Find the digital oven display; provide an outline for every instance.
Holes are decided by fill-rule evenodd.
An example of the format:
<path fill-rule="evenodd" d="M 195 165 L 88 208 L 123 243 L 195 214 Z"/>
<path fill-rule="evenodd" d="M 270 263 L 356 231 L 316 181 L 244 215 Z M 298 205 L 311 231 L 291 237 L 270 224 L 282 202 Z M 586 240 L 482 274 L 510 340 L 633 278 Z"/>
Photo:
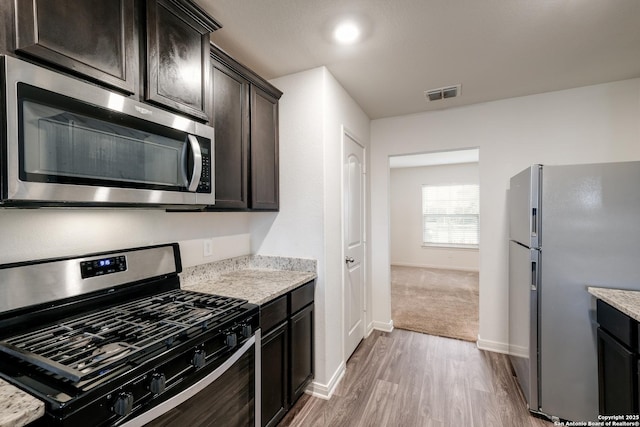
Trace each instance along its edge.
<path fill-rule="evenodd" d="M 81 275 L 83 279 L 109 274 L 125 271 L 127 270 L 126 256 L 117 256 L 115 257 L 104 258 L 86 261 L 82 261 L 80 264 L 81 271 Z"/>

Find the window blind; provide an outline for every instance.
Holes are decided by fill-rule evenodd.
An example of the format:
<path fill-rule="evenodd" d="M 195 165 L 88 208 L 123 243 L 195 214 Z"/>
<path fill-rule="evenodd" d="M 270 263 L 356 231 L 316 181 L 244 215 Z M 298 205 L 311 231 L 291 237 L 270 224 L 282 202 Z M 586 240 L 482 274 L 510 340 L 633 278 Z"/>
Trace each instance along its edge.
<path fill-rule="evenodd" d="M 433 246 L 474 247 L 478 247 L 479 237 L 479 186 L 474 184 L 467 184 L 463 185 L 422 185 L 423 234 L 423 244 Z"/>

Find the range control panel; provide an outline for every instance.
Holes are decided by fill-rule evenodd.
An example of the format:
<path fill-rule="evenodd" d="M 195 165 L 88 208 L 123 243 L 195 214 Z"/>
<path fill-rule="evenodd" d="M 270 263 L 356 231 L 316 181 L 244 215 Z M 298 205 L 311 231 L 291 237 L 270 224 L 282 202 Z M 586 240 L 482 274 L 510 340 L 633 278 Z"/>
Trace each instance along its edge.
<path fill-rule="evenodd" d="M 127 267 L 126 256 L 122 255 L 112 257 L 96 259 L 95 260 L 83 261 L 80 263 L 81 273 L 81 277 L 84 279 L 119 272 L 126 271 Z"/>

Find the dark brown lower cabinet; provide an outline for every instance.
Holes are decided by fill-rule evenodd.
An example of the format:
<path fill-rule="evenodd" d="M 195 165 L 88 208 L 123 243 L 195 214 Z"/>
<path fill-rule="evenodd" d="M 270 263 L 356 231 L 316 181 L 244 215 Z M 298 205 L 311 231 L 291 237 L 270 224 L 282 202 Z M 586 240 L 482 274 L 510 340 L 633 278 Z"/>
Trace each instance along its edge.
<path fill-rule="evenodd" d="M 289 402 L 291 406 L 303 393 L 305 389 L 313 378 L 314 371 L 313 344 L 313 313 L 314 305 L 310 304 L 291 317 L 289 322 L 291 334 L 291 355 L 290 400 Z"/>
<path fill-rule="evenodd" d="M 597 331 L 598 371 L 599 405 L 599 414 L 604 415 L 639 414 L 639 384 L 638 329 L 636 321 L 608 304 L 598 300 L 597 305 L 597 314 L 599 326 Z"/>
<path fill-rule="evenodd" d="M 637 388 L 638 386 L 637 355 L 599 327 L 597 332 L 598 340 L 599 386 L 600 414 L 605 415 L 633 414 L 638 412 Z"/>
<path fill-rule="evenodd" d="M 307 386 L 313 380 L 314 370 L 314 281 L 311 281 L 272 301 L 261 306 L 261 326 L 263 330 L 261 362 L 261 397 L 262 401 L 261 426 L 275 426 L 284 416 L 302 394 Z"/>
<path fill-rule="evenodd" d="M 274 426 L 286 413 L 288 409 L 287 385 L 288 381 L 287 369 L 288 365 L 288 323 L 285 322 L 267 334 L 262 340 L 262 381 L 261 390 L 262 406 L 261 417 L 263 426 Z"/>

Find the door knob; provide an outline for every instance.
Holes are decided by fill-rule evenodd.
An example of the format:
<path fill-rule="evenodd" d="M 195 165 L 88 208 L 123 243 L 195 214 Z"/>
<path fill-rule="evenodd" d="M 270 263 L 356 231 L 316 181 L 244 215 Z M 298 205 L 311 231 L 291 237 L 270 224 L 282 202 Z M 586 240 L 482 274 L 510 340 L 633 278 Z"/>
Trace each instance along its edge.
<path fill-rule="evenodd" d="M 355 259 L 353 257 L 347 256 L 346 258 L 345 256 L 345 261 L 347 264 L 355 262 Z"/>

